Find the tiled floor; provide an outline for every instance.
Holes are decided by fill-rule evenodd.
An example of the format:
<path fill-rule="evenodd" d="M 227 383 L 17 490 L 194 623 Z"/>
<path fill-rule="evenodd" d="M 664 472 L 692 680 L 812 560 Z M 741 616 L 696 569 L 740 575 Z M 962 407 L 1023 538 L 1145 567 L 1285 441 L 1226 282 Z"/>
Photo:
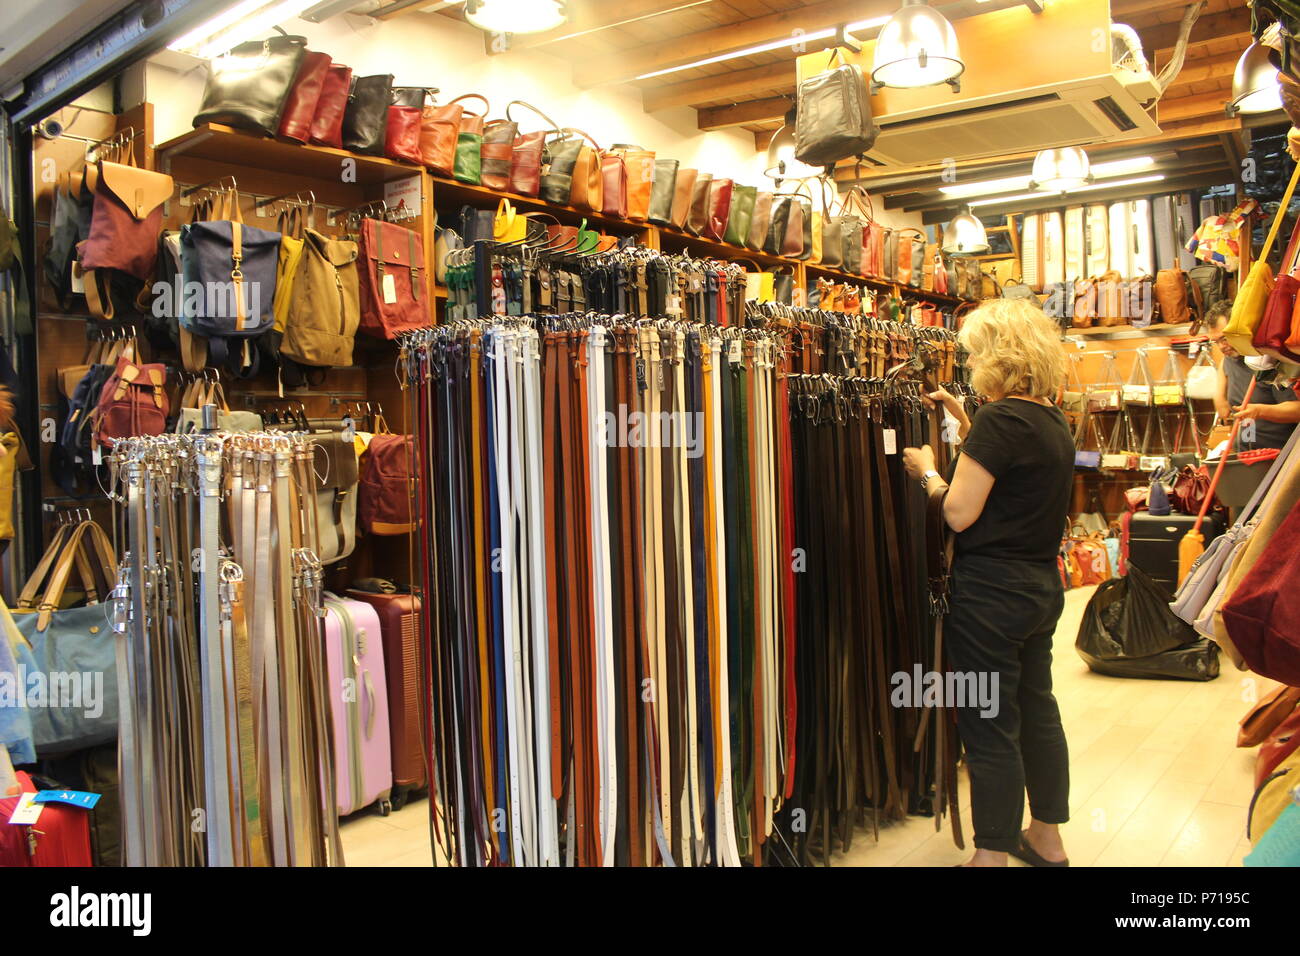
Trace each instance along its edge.
<path fill-rule="evenodd" d="M 1246 810 L 1252 794 L 1254 752 L 1235 749 L 1237 723 L 1255 697 L 1265 695 L 1274 683 L 1238 671 L 1223 657 L 1221 677 L 1208 683 L 1115 679 L 1091 674 L 1072 649 L 1079 621 L 1091 589 L 1070 592 L 1057 635 L 1054 678 L 1071 752 L 1072 821 L 1063 828 L 1072 866 L 1236 866 L 1250 848 L 1245 839 Z M 348 865 L 428 866 L 430 861 L 427 800 L 420 799 L 385 818 L 369 809 L 343 822 L 345 857 Z M 948 866 L 970 855 L 955 848 L 947 824 L 936 834 L 933 820 L 915 817 L 882 829 L 878 843 L 862 830 L 849 853 L 836 857 L 836 865 L 892 866 Z M 962 815 L 969 839 L 969 797 L 963 780 Z"/>

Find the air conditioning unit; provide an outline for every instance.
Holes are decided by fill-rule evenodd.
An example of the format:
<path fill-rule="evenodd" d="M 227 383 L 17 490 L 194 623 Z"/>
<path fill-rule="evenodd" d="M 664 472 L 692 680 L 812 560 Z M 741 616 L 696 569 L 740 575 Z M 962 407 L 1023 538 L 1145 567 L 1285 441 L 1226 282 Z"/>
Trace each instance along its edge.
<path fill-rule="evenodd" d="M 1156 85 L 1142 58 L 1116 52 L 1120 45 L 1112 43 L 1108 0 L 1074 0 L 1046 5 L 1037 15 L 1025 6 L 1004 9 L 953 21 L 965 67 L 957 93 L 947 86 L 906 89 L 884 88 L 872 98 L 873 115 L 881 131 L 866 160 L 881 167 L 918 167 L 1037 151 L 1048 148 L 1138 139 L 1159 135 L 1159 126 L 1141 106 L 1159 95 Z M 799 58 L 800 78 L 825 69 L 825 53 Z M 870 75 L 874 43 L 867 42 L 859 55 L 840 52 Z"/>

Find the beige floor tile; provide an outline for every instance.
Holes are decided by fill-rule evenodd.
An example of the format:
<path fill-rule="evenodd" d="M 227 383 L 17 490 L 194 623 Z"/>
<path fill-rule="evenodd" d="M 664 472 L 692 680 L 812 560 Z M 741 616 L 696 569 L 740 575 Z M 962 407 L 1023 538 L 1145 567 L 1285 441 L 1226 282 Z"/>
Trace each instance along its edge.
<path fill-rule="evenodd" d="M 1096 860 L 1096 866 L 1153 866 L 1159 863 L 1183 829 L 1195 808 L 1200 803 L 1203 787 L 1185 782 L 1165 779 L 1157 783 L 1135 811 L 1131 814 Z"/>
<path fill-rule="evenodd" d="M 1203 801 L 1194 810 L 1161 862 L 1161 866 L 1184 866 L 1217 867 L 1226 865 L 1245 836 L 1246 813 L 1241 808 Z"/>

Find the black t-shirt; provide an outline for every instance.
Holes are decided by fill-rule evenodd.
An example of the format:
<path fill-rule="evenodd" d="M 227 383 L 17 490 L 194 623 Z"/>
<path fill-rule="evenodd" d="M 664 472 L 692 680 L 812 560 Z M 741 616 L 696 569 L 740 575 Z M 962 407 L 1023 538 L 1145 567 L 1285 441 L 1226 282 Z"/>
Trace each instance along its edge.
<path fill-rule="evenodd" d="M 1057 556 L 1071 497 L 1075 446 L 1067 422 L 1059 408 L 1008 397 L 985 405 L 978 410 L 960 451 L 982 465 L 995 479 L 982 513 L 970 527 L 957 535 L 956 553 L 1025 561 L 1054 561 Z"/>
<path fill-rule="evenodd" d="M 1255 419 L 1254 424 L 1254 441 L 1245 441 L 1247 433 L 1245 422 L 1236 437 L 1235 450 L 1246 448 L 1284 448 L 1296 425 L 1291 423 L 1278 423 Z M 1222 368 L 1227 380 L 1227 397 L 1233 409 L 1241 405 L 1251 380 L 1256 375 L 1241 356 L 1224 357 Z M 1297 400 L 1297 394 L 1293 389 L 1280 387 L 1264 381 L 1257 381 L 1250 400 L 1252 404 L 1276 405 Z"/>

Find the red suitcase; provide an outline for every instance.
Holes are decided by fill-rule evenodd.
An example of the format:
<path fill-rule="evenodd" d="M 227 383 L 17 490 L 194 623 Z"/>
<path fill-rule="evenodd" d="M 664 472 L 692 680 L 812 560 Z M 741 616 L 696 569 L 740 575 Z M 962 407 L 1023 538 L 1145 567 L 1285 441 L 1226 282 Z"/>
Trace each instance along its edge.
<path fill-rule="evenodd" d="M 47 803 L 34 827 L 25 825 L 9 825 L 9 819 L 21 798 L 16 795 L 0 798 L 0 867 L 88 867 L 92 865 L 88 813 L 83 809 L 57 803 Z M 36 792 L 37 788 L 25 772 L 17 771 L 22 792 Z M 35 838 L 35 850 L 32 854 L 29 830 Z"/>
<path fill-rule="evenodd" d="M 393 780 L 392 802 L 394 809 L 400 808 L 410 792 L 425 788 L 427 780 L 422 739 L 425 723 L 419 633 L 419 601 L 413 595 L 398 593 L 387 594 L 350 589 L 346 596 L 373 605 L 379 615 L 385 663 L 389 706 Z"/>

